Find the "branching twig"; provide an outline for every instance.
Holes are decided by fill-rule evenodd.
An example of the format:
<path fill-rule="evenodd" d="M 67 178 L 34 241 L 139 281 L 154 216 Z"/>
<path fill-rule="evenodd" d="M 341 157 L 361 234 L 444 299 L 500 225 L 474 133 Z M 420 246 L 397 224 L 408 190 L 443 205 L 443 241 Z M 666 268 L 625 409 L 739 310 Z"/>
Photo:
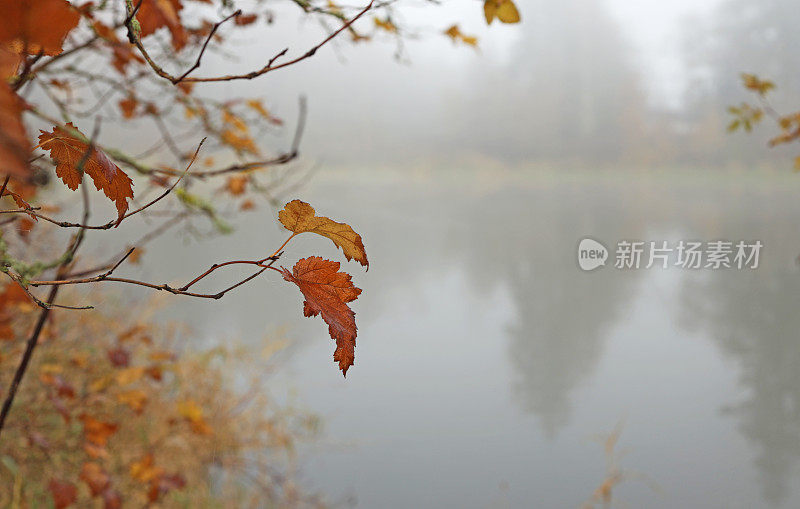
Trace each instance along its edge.
<path fill-rule="evenodd" d="M 171 193 L 189 171 L 196 159 L 200 149 L 207 139 L 205 137 L 198 146 L 188 166 L 176 181 L 160 195 L 146 204 L 126 214 L 120 218 L 101 225 L 90 225 L 65 221 L 60 221 L 32 211 L 35 209 L 4 210 L 0 211 L 0 214 L 9 213 L 25 213 L 56 225 L 63 228 L 79 228 L 87 230 L 105 230 L 113 228 L 117 226 L 124 220 L 149 208 L 160 201 Z"/>
<path fill-rule="evenodd" d="M 187 76 L 189 72 L 194 71 L 199 65 L 199 59 L 192 68 L 181 76 L 174 76 L 157 64 L 149 54 L 133 26 L 133 17 L 130 11 L 125 24 L 128 29 L 129 39 L 139 50 L 146 61 L 157 75 L 175 84 L 182 82 L 186 83 L 207 82 L 216 82 L 240 80 L 250 80 L 270 72 L 296 64 L 315 55 L 317 51 L 344 31 L 348 29 L 359 19 L 371 9 L 375 0 L 371 0 L 369 4 L 350 20 L 346 22 L 338 29 L 330 34 L 326 38 L 303 54 L 291 60 L 279 64 L 275 62 L 287 54 L 288 48 L 284 49 L 269 59 L 266 65 L 260 69 L 245 74 L 195 78 Z M 201 58 L 206 44 L 200 54 Z"/>

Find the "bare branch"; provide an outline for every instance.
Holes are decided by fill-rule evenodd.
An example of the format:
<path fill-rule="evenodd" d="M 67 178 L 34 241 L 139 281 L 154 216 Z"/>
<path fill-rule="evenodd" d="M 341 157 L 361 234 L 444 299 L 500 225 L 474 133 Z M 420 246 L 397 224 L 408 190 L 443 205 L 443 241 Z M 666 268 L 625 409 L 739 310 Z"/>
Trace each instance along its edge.
<path fill-rule="evenodd" d="M 296 64 L 315 55 L 317 51 L 344 31 L 349 29 L 352 25 L 372 8 L 375 0 L 372 1 L 355 16 L 343 24 L 340 28 L 329 34 L 326 38 L 303 54 L 291 60 L 279 64 L 275 62 L 287 54 L 288 48 L 284 49 L 269 59 L 266 65 L 260 69 L 246 74 L 196 78 L 187 75 L 198 67 L 200 58 L 190 70 L 178 77 L 169 73 L 153 60 L 142 43 L 141 38 L 134 30 L 132 21 L 133 17 L 130 11 L 125 24 L 128 29 L 128 35 L 130 40 L 139 50 L 146 61 L 157 75 L 175 84 L 181 83 L 214 82 L 241 80 L 250 80 L 276 70 Z M 199 57 L 201 57 L 209 40 L 207 40 Z M 225 18 L 220 24 L 230 18 Z"/>

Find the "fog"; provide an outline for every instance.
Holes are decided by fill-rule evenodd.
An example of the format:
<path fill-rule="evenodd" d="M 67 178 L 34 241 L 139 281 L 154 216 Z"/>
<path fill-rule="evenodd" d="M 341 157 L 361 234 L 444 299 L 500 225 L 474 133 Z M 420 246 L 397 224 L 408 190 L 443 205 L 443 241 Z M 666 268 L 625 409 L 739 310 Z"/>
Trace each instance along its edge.
<path fill-rule="evenodd" d="M 527 0 L 520 2 L 522 24 L 486 26 L 481 9 L 469 2 L 445 2 L 441 7 L 424 2 L 400 2 L 398 21 L 410 27 L 415 37 L 399 48 L 391 34 L 356 46 L 346 40 L 320 51 L 311 61 L 266 76 L 252 87 L 250 83 L 203 85 L 203 92 L 224 98 L 256 88 L 280 114 L 291 120 L 296 96 L 305 93 L 312 99 L 304 153 L 332 165 L 361 163 L 384 165 L 446 161 L 475 166 L 485 159 L 523 164 L 547 161 L 570 161 L 585 165 L 686 164 L 728 164 L 742 152 L 725 153 L 726 148 L 746 146 L 756 160 L 781 157 L 762 149 L 767 135 L 726 136 L 727 106 L 752 99 L 740 85 L 739 72 L 760 72 L 779 82 L 778 103 L 782 100 L 781 92 L 798 86 L 791 73 L 775 71 L 790 52 L 782 48 L 793 38 L 789 29 L 797 15 L 790 2 L 688 2 L 573 0 L 562 2 Z M 291 22 L 253 28 L 241 41 L 242 54 L 208 59 L 207 74 L 254 68 L 286 45 L 297 54 L 324 36 L 323 28 L 307 22 Z M 464 32 L 479 37 L 479 48 L 456 47 L 440 31 L 456 21 Z M 296 12 L 289 8 L 275 10 L 277 20 L 296 19 Z M 749 45 L 760 34 L 772 44 Z M 783 9 L 781 17 L 770 16 L 775 9 Z"/>
<path fill-rule="evenodd" d="M 344 380 L 331 362 L 332 345 L 320 320 L 301 318 L 302 301 L 297 292 L 263 277 L 218 302 L 173 301 L 166 313 L 198 330 L 198 345 L 238 339 L 254 342 L 284 324 L 294 348 L 284 368 L 267 383 L 276 392 L 297 388 L 297 399 L 322 414 L 328 442 L 298 449 L 298 480 L 341 501 L 352 494 L 365 507 L 532 507 L 578 507 L 605 476 L 603 450 L 588 438 L 624 421 L 625 465 L 638 474 L 619 491 L 632 507 L 799 507 L 800 382 L 797 376 L 798 181 L 790 171 L 797 147 L 768 148 L 776 126 L 767 124 L 750 133 L 727 133 L 728 106 L 758 100 L 741 85 L 740 72 L 754 72 L 779 86 L 771 98 L 777 111 L 792 112 L 800 102 L 800 11 L 795 0 L 518 0 L 522 23 L 486 25 L 480 2 L 404 0 L 397 4 L 395 23 L 409 30 L 401 45 L 393 35 L 378 33 L 370 43 L 354 44 L 346 37 L 322 48 L 314 57 L 251 81 L 197 84 L 198 93 L 222 100 L 258 96 L 286 126 L 259 135 L 257 143 L 278 153 L 289 146 L 297 120 L 297 98 L 306 95 L 310 107 L 297 168 L 316 168 L 315 174 L 290 194 L 315 205 L 320 214 L 347 221 L 363 236 L 372 265 L 368 274 L 348 265 L 363 293 L 353 306 L 358 318 L 358 361 Z M 763 240 L 764 264 L 757 270 L 619 270 L 610 265 L 590 274 L 577 268 L 575 248 L 585 236 L 613 245 L 620 240 Z M 149 244 L 141 266 L 121 269 L 151 281 L 188 278 L 218 260 L 267 252 L 283 234 L 267 206 L 246 214 L 234 214 L 236 230 L 229 236 L 165 236 Z M 227 42 L 224 53 L 212 46 L 197 77 L 252 71 L 288 46 L 291 59 L 326 38 L 327 29 L 302 18 L 295 4 L 270 6 L 275 24 L 255 24 Z M 104 141 L 146 146 L 150 118 L 103 128 Z M 309 252 L 340 260 L 333 244 L 309 235 L 297 239 L 280 262 L 288 266 Z M 86 242 L 107 256 L 133 236 L 122 227 Z M 442 31 L 454 23 L 479 40 L 477 48 L 454 44 Z M 125 224 L 146 231 L 148 224 L 138 216 Z M 142 298 L 147 292 L 135 287 L 124 294 Z M 193 150 L 198 140 L 185 139 L 184 151 Z"/>

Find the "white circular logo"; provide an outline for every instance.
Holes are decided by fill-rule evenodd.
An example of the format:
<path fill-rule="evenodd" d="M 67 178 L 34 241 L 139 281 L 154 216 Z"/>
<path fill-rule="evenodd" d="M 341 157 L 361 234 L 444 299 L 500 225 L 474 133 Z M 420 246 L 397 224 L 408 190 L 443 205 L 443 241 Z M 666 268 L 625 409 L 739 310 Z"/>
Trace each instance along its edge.
<path fill-rule="evenodd" d="M 578 245 L 578 263 L 581 269 L 585 271 L 591 271 L 605 265 L 608 255 L 608 251 L 603 244 L 590 238 L 583 238 Z"/>

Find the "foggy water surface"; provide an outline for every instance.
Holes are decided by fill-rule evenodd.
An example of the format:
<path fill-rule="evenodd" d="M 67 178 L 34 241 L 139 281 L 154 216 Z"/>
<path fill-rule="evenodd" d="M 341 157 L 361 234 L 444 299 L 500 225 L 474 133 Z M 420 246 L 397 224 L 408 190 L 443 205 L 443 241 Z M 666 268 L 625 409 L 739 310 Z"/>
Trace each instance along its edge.
<path fill-rule="evenodd" d="M 369 272 L 343 259 L 325 239 L 301 236 L 288 248 L 284 265 L 314 253 L 341 261 L 364 292 L 355 305 L 359 330 L 355 364 L 344 381 L 331 358 L 334 346 L 321 319 L 303 319 L 301 294 L 274 277 L 256 281 L 218 303 L 178 301 L 169 316 L 186 319 L 207 343 L 238 338 L 254 342 L 283 324 L 296 345 L 287 366 L 269 380 L 270 392 L 295 394 L 292 400 L 324 417 L 325 439 L 299 451 L 299 481 L 337 500 L 353 498 L 359 507 L 579 507 L 605 478 L 605 457 L 600 436 L 622 423 L 619 464 L 627 476 L 613 493 L 618 504 L 633 507 L 797 507 L 800 503 L 798 461 L 800 457 L 800 316 L 797 299 L 800 275 L 794 260 L 800 252 L 798 185 L 790 176 L 685 175 L 681 176 L 538 174 L 497 176 L 348 174 L 322 174 L 297 196 L 314 204 L 319 213 L 349 222 L 363 235 L 371 263 Z M 612 264 L 587 274 L 577 267 L 576 246 L 587 235 L 612 248 L 619 240 L 761 240 L 764 246 L 757 270 L 615 269 Z M 151 274 L 183 274 L 230 256 L 254 257 L 271 251 L 285 238 L 267 207 L 244 217 L 235 235 L 176 248 L 175 239 L 166 239 L 147 250 Z"/>

